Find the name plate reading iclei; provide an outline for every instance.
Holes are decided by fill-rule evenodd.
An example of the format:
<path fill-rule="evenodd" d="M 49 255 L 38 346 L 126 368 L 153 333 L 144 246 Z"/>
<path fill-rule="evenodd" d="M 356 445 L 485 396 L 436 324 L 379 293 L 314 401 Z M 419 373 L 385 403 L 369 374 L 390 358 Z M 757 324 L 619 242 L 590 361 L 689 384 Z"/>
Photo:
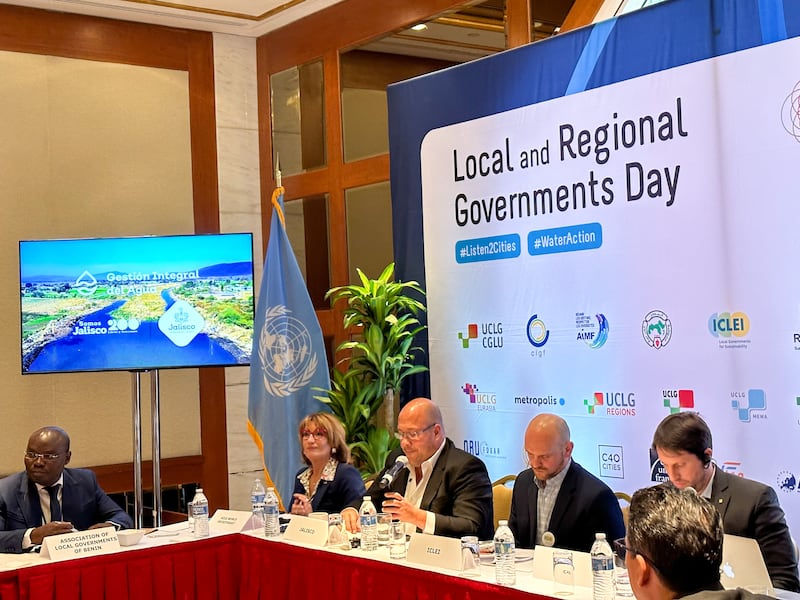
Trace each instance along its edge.
<path fill-rule="evenodd" d="M 120 546 L 115 528 L 112 526 L 46 537 L 43 540 L 40 556 L 56 561 L 103 554 L 119 550 Z"/>
<path fill-rule="evenodd" d="M 462 566 L 461 549 L 461 543 L 459 539 L 420 533 L 414 533 L 411 537 L 407 551 L 407 561 L 446 569 L 460 571 Z"/>
<path fill-rule="evenodd" d="M 283 535 L 283 539 L 311 546 L 320 547 L 325 547 L 328 536 L 328 524 L 327 520 L 313 519 L 312 518 L 298 515 L 293 515 Z"/>
<path fill-rule="evenodd" d="M 246 530 L 253 529 L 251 512 L 222 509 L 218 509 L 214 514 L 209 521 L 210 528 L 217 532 L 239 533 Z"/>

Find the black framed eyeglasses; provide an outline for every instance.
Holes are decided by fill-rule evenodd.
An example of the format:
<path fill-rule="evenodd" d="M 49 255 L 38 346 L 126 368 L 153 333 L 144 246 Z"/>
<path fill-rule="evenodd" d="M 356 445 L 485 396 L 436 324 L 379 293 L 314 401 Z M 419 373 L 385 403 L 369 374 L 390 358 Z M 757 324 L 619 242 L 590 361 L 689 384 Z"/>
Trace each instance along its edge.
<path fill-rule="evenodd" d="M 428 426 L 420 430 L 410 431 L 406 432 L 402 432 L 398 431 L 393 434 L 399 440 L 407 439 L 413 442 L 419 438 L 422 434 L 428 431 L 438 423 L 433 423 Z"/>
<path fill-rule="evenodd" d="M 641 552 L 631 547 L 628 547 L 625 543 L 625 538 L 621 538 L 613 541 L 613 548 L 620 560 L 625 561 L 628 552 L 635 556 L 640 556 L 653 567 L 656 571 L 660 571 L 659 567 L 647 556 Z"/>

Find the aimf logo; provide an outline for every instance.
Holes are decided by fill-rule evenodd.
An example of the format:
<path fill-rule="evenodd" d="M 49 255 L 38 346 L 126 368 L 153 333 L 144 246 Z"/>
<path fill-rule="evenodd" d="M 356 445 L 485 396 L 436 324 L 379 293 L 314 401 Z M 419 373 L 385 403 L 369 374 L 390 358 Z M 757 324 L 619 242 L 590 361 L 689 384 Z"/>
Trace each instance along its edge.
<path fill-rule="evenodd" d="M 731 392 L 731 407 L 737 411 L 737 415 L 740 422 L 747 423 L 751 422 L 751 419 L 766 419 L 767 415 L 762 411 L 766 411 L 766 395 L 763 389 L 751 389 L 746 392 L 739 391 L 735 392 Z"/>
<path fill-rule="evenodd" d="M 577 332 L 577 340 L 586 344 L 589 348 L 596 349 L 601 347 L 607 342 L 609 331 L 609 323 L 604 314 L 597 314 L 593 316 L 582 312 L 577 312 L 575 321 Z"/>
<path fill-rule="evenodd" d="M 481 411 L 496 411 L 496 393 L 481 393 L 476 385 L 471 383 L 465 383 L 462 387 L 462 392 L 468 396 L 470 404 L 475 406 L 476 410 Z"/>
<path fill-rule="evenodd" d="M 670 320 L 665 312 L 658 310 L 654 310 L 647 313 L 642 324 L 642 334 L 644 339 L 648 345 L 656 349 L 660 349 L 668 344 L 672 335 L 672 325 Z"/>
<path fill-rule="evenodd" d="M 680 390 L 670 389 L 662 391 L 663 403 L 664 407 L 669 408 L 670 414 L 674 414 L 686 410 L 694 408 L 694 394 L 693 390 Z"/>

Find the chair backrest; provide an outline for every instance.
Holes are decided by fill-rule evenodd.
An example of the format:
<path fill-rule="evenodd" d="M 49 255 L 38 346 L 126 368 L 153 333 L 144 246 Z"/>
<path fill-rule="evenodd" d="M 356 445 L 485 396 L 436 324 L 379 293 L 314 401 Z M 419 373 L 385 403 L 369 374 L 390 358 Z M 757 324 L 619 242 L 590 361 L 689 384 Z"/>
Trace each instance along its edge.
<path fill-rule="evenodd" d="M 494 522 L 495 529 L 497 529 L 499 520 L 505 520 L 509 519 L 513 489 L 505 485 L 506 483 L 515 481 L 516 475 L 508 475 L 499 479 L 492 483 Z"/>
<path fill-rule="evenodd" d="M 627 531 L 628 521 L 629 505 L 632 497 L 628 494 L 623 492 L 615 492 L 615 495 L 620 501 L 624 524 Z"/>

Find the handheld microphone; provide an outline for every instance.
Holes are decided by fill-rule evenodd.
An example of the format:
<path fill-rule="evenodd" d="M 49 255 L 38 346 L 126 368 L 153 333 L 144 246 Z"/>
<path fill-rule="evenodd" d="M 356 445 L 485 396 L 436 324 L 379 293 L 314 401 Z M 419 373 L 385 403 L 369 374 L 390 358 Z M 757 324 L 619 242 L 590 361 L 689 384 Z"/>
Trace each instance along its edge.
<path fill-rule="evenodd" d="M 383 489 L 387 487 L 391 484 L 402 469 L 406 468 L 408 464 L 408 458 L 404 455 L 397 456 L 397 458 L 395 463 L 382 476 L 379 483 L 379 487 Z"/>

